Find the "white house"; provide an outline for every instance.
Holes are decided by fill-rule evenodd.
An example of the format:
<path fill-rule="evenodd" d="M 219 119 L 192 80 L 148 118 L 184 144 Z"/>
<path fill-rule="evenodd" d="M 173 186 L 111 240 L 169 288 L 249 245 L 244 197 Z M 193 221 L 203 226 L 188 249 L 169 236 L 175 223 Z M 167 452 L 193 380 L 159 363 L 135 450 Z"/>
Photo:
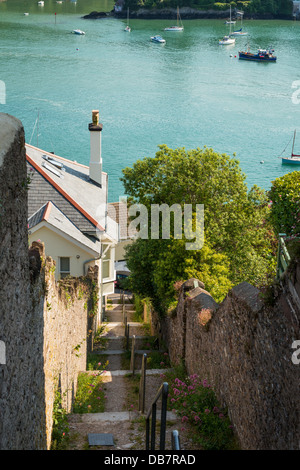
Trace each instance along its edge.
<path fill-rule="evenodd" d="M 99 265 L 99 292 L 100 302 L 98 319 L 101 323 L 101 313 L 105 300 L 105 296 L 114 292 L 115 270 L 114 266 L 115 256 L 115 246 L 118 240 L 118 225 L 108 214 L 107 206 L 108 182 L 107 174 L 102 171 L 101 140 L 102 124 L 99 123 L 99 111 L 92 111 L 92 121 L 89 125 L 90 137 L 90 161 L 89 166 L 84 165 L 44 151 L 30 145 L 26 144 L 26 155 L 30 180 L 28 196 L 28 214 L 29 242 L 36 240 L 44 241 L 46 254 L 52 257 L 56 262 L 55 278 L 58 280 L 67 276 L 86 276 L 89 265 Z"/>

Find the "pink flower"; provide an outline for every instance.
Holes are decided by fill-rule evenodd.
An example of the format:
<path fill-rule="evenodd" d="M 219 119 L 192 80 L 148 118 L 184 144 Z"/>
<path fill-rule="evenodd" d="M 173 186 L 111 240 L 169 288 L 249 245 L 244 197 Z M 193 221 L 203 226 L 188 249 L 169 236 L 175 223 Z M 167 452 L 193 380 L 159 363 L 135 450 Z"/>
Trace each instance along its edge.
<path fill-rule="evenodd" d="M 208 413 L 209 415 L 210 411 L 209 409 L 205 409 L 204 411 L 207 415 Z"/>

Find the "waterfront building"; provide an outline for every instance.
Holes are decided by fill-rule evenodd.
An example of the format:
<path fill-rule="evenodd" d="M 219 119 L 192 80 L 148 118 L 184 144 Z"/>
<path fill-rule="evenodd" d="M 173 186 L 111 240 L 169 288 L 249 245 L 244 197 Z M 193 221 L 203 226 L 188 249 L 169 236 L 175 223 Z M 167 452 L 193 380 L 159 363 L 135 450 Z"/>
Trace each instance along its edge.
<path fill-rule="evenodd" d="M 28 177 L 30 181 L 28 195 L 28 215 L 29 243 L 40 239 L 45 245 L 46 255 L 52 257 L 56 263 L 56 269 L 55 276 L 57 280 L 70 276 L 78 277 L 87 275 L 89 266 L 98 266 L 98 280 L 99 296 L 102 300 L 99 309 L 99 320 L 105 301 L 105 297 L 114 292 L 115 270 L 114 264 L 115 258 L 115 248 L 118 237 L 118 225 L 108 214 L 108 174 L 102 171 L 101 140 L 102 125 L 99 121 L 99 111 L 92 111 L 92 121 L 89 125 L 90 137 L 90 161 L 89 166 L 80 164 L 75 160 L 70 160 L 26 144 L 26 154 L 28 169 Z"/>

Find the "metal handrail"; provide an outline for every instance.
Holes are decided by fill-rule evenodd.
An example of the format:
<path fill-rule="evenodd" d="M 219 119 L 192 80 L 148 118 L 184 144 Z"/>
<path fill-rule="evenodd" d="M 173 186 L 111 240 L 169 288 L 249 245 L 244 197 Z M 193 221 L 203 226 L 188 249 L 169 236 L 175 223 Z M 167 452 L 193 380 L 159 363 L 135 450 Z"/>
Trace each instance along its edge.
<path fill-rule="evenodd" d="M 141 413 L 144 414 L 145 406 L 145 402 L 146 382 L 146 375 L 147 359 L 147 355 L 148 354 L 144 353 L 142 359 L 141 375 L 140 379 L 139 394 L 139 408 L 138 408 Z"/>
<path fill-rule="evenodd" d="M 132 375 L 134 375 L 135 369 L 135 339 L 136 339 L 135 335 L 133 335 L 132 340 L 131 350 L 131 354 L 130 369 L 132 373 Z"/>
<path fill-rule="evenodd" d="M 277 280 L 279 280 L 286 270 L 290 262 L 290 256 L 287 249 L 285 244 L 284 237 L 286 237 L 286 234 L 280 232 L 279 237 L 278 249 L 277 260 L 277 269 L 276 276 Z"/>
<path fill-rule="evenodd" d="M 172 450 L 181 450 L 180 445 L 180 441 L 179 432 L 177 430 L 173 430 L 172 433 L 171 438 Z"/>
<path fill-rule="evenodd" d="M 167 411 L 168 385 L 168 382 L 164 382 L 160 387 L 150 407 L 146 417 L 146 450 L 149 450 L 151 445 L 151 450 L 155 450 L 156 424 L 156 418 L 157 402 L 161 395 L 162 397 L 161 413 L 160 436 L 160 450 L 164 450 L 165 448 L 166 423 Z M 151 423 L 151 444 L 150 441 L 150 417 L 152 414 Z"/>
<path fill-rule="evenodd" d="M 123 323 L 125 323 L 125 315 L 126 311 L 125 304 L 124 294 L 123 293 L 122 300 L 122 311 L 123 319 Z"/>

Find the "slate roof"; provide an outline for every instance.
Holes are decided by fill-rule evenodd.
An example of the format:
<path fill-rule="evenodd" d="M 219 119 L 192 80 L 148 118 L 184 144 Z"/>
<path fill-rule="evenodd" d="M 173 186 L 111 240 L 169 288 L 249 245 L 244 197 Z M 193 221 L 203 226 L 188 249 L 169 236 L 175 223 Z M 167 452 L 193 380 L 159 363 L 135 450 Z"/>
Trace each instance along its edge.
<path fill-rule="evenodd" d="M 100 251 L 101 246 L 99 241 L 95 237 L 91 238 L 84 235 L 52 202 L 47 202 L 34 214 L 28 219 L 29 230 L 35 227 L 43 222 L 48 224 L 57 230 L 62 232 L 72 238 L 74 243 L 78 242 L 83 245 L 96 256 Z"/>
<path fill-rule="evenodd" d="M 108 214 L 118 225 L 119 230 L 118 233 L 118 241 L 127 240 L 130 238 L 128 234 L 128 229 L 130 222 L 128 215 L 128 211 L 126 206 L 128 202 L 122 201 L 110 203 L 108 205 Z M 137 230 L 134 231 L 137 233 Z"/>
<path fill-rule="evenodd" d="M 31 180 L 28 195 L 28 214 L 30 219 L 34 214 L 36 221 L 41 215 L 40 211 L 44 205 L 51 201 L 62 214 L 80 231 L 84 233 L 94 234 L 99 237 L 101 233 L 109 236 L 113 241 L 117 241 L 117 226 L 116 222 L 106 215 L 107 207 L 106 201 L 107 195 L 107 174 L 102 172 L 102 187 L 95 183 L 89 179 L 89 167 L 67 159 L 49 153 L 27 144 L 26 147 L 26 155 L 29 175 Z M 44 156 L 52 157 L 59 163 L 63 165 L 63 170 L 59 169 L 44 160 Z M 30 223 L 34 223 L 34 218 Z"/>

